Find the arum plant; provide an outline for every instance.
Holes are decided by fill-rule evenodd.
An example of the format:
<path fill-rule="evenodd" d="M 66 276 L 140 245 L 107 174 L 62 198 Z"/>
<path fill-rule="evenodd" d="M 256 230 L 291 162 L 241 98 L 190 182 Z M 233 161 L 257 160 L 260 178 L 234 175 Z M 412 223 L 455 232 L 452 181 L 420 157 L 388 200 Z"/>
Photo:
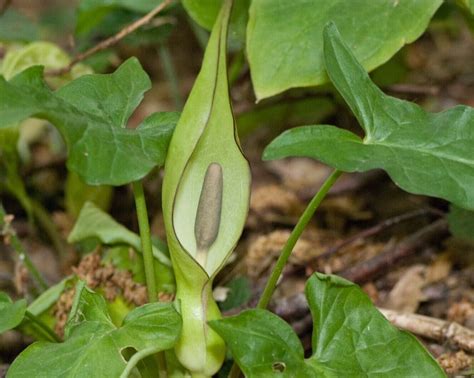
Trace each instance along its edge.
<path fill-rule="evenodd" d="M 178 359 L 194 376 L 210 376 L 219 370 L 225 356 L 224 342 L 207 324 L 208 320 L 218 319 L 221 315 L 212 295 L 212 282 L 230 255 L 243 229 L 248 210 L 250 189 L 250 172 L 248 163 L 242 154 L 236 134 L 235 124 L 229 97 L 226 58 L 226 43 L 232 0 L 226 0 L 213 28 L 204 57 L 203 64 L 171 140 L 166 161 L 166 168 L 163 186 L 163 208 L 170 253 L 175 272 L 177 288 L 176 296 L 180 304 L 183 326 L 181 335 L 175 348 Z"/>

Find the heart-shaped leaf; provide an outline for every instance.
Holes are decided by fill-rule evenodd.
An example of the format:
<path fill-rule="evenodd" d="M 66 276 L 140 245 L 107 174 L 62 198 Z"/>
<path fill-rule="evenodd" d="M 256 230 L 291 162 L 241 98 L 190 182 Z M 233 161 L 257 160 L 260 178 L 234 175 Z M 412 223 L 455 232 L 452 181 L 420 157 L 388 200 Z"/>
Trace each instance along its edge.
<path fill-rule="evenodd" d="M 250 65 L 252 80 L 257 99 L 262 99 L 279 93 L 290 88 L 319 85 L 327 81 L 323 56 L 323 41 L 322 34 L 324 26 L 330 21 L 335 22 L 363 65 L 370 70 L 384 63 L 396 53 L 404 44 L 412 42 L 422 34 L 434 13 L 441 4 L 443 0 L 395 0 L 391 1 L 357 0 L 299 0 L 274 2 L 274 0 L 253 0 L 251 5 L 247 33 L 247 52 Z"/>
<path fill-rule="evenodd" d="M 0 334 L 6 331 L 14 328 L 19 325 L 22 321 L 24 317 L 26 310 L 26 300 L 22 299 L 18 301 L 14 302 L 11 299 L 6 293 L 0 291 Z"/>
<path fill-rule="evenodd" d="M 55 92 L 51 91 L 42 80 L 42 67 L 33 67 L 24 71 L 8 82 L 0 76 L 0 127 L 6 127 L 30 117 L 46 119 L 56 126 L 64 138 L 68 147 L 68 167 L 79 174 L 86 183 L 94 185 L 105 184 L 120 185 L 143 178 L 152 168 L 163 164 L 169 141 L 178 118 L 178 113 L 157 113 L 149 117 L 136 129 L 126 128 L 127 120 L 143 98 L 144 92 L 150 88 L 150 80 L 141 67 L 137 59 L 131 58 L 121 65 L 114 73 L 107 75 L 88 75 L 78 78 Z"/>
<path fill-rule="evenodd" d="M 49 377 L 118 377 L 125 372 L 129 372 L 138 361 L 150 354 L 173 347 L 181 329 L 181 319 L 172 304 L 152 303 L 137 308 L 129 313 L 119 328 L 115 327 L 106 310 L 105 300 L 99 295 L 86 288 L 83 282 L 76 285 L 76 295 L 67 326 L 67 339 L 62 343 L 36 342 L 24 350 L 13 363 L 8 372 L 8 377 L 27 377 L 38 376 L 39 372 Z M 135 350 L 136 354 L 127 361 L 123 353 L 127 350 Z"/>
<path fill-rule="evenodd" d="M 325 28 L 324 45 L 326 66 L 331 80 L 351 108 L 365 132 L 365 137 L 361 138 L 351 132 L 332 126 L 322 125 L 301 127 L 289 130 L 278 137 L 264 151 L 264 159 L 275 159 L 290 156 L 304 156 L 314 158 L 343 171 L 358 172 L 379 168 L 384 169 L 398 186 L 409 192 L 443 198 L 461 207 L 474 209 L 474 109 L 466 106 L 458 106 L 440 113 L 428 113 L 416 104 L 401 100 L 385 95 L 372 81 L 341 38 L 334 23 Z"/>
<path fill-rule="evenodd" d="M 284 377 L 414 377 L 445 377 L 444 373 L 433 358 L 413 336 L 392 326 L 373 305 L 367 295 L 356 285 L 342 278 L 316 273 L 307 281 L 306 294 L 313 319 L 312 355 L 305 360 L 303 348 L 297 336 L 290 326 L 277 316 L 266 310 L 247 310 L 236 316 L 210 322 L 210 324 L 226 341 L 235 359 L 247 378 L 278 375 Z"/>

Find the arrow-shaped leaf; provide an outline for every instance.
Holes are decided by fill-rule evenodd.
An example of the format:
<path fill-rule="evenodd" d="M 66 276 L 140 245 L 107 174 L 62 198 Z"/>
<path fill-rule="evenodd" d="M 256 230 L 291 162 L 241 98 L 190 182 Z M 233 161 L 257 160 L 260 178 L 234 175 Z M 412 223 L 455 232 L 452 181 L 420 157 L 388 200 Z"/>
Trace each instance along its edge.
<path fill-rule="evenodd" d="M 356 285 L 342 278 L 316 273 L 308 281 L 306 287 L 306 295 L 313 318 L 312 355 L 305 360 L 303 348 L 297 336 L 290 326 L 277 316 L 266 310 L 247 310 L 239 315 L 210 322 L 211 326 L 226 340 L 233 355 L 246 377 L 282 376 L 287 377 L 445 377 L 444 373 L 422 345 L 411 335 L 393 327 L 373 305 L 367 295 Z"/>
<path fill-rule="evenodd" d="M 144 94 L 150 87 L 150 80 L 141 67 L 137 59 L 131 58 L 121 65 L 114 73 L 107 75 L 88 75 L 78 78 L 55 92 L 51 91 L 43 81 L 42 67 L 33 67 L 24 71 L 8 82 L 0 76 L 0 127 L 6 127 L 30 117 L 42 118 L 49 121 L 56 126 L 64 138 L 68 147 L 68 167 L 79 174 L 88 184 L 101 184 L 120 185 L 140 179 L 156 166 L 164 163 L 168 144 L 178 118 L 178 113 L 157 113 L 148 118 L 135 130 L 126 128 L 127 122 L 132 113 L 142 100 Z"/>
<path fill-rule="evenodd" d="M 365 171 L 377 168 L 383 168 L 398 186 L 409 192 L 443 198 L 465 208 L 474 209 L 474 109 L 466 106 L 457 106 L 441 113 L 430 113 L 413 103 L 401 100 L 385 95 L 370 79 L 368 75 L 342 40 L 334 24 L 329 24 L 324 31 L 324 47 L 326 67 L 331 80 L 351 108 L 365 132 L 365 137 L 361 138 L 349 131 L 326 125 L 300 127 L 287 131 L 273 141 L 264 152 L 264 159 L 274 159 L 292 156 L 306 156 L 320 160 L 329 165 L 344 171 Z"/>
<path fill-rule="evenodd" d="M 172 348 L 179 334 L 181 327 L 181 319 L 172 304 L 150 303 L 135 309 L 128 314 L 120 328 L 116 328 L 107 313 L 104 299 L 99 295 L 86 288 L 83 283 L 79 283 L 76 288 L 76 295 L 67 326 L 67 339 L 62 343 L 36 342 L 23 351 L 12 364 L 8 372 L 8 377 L 29 377 L 41 375 L 51 377 L 119 377 L 123 372 L 128 370 L 142 357 L 161 350 Z M 123 353 L 128 347 L 136 350 L 136 358 L 132 358 L 127 362 Z"/>

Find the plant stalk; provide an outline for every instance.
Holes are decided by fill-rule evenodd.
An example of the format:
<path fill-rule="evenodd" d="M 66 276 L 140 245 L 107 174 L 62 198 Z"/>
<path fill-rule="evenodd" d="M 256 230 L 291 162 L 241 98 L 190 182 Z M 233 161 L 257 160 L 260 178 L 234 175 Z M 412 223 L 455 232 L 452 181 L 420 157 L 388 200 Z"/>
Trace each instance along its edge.
<path fill-rule="evenodd" d="M 343 172 L 336 169 L 330 174 L 314 197 L 310 202 L 299 219 L 282 250 L 278 259 L 267 282 L 264 290 L 257 305 L 257 308 L 264 309 L 268 306 L 282 272 L 291 254 L 296 243 L 322 201 L 325 197 L 331 188 Z M 239 366 L 234 361 L 234 363 L 229 374 L 229 378 L 239 378 L 241 373 Z"/>
<path fill-rule="evenodd" d="M 146 203 L 142 182 L 140 181 L 136 181 L 132 183 L 139 227 L 141 241 L 144 266 L 146 283 L 147 284 L 148 300 L 150 302 L 156 302 L 158 298 L 157 288 L 155 279 L 154 260 L 152 249 L 152 243 Z M 164 352 L 158 352 L 157 354 L 160 370 L 158 373 L 159 378 L 166 378 L 167 374 L 166 361 Z"/>
<path fill-rule="evenodd" d="M 268 306 L 282 272 L 291 254 L 296 243 L 322 201 L 325 197 L 330 189 L 343 172 L 338 170 L 334 170 L 325 181 L 319 190 L 310 202 L 299 219 L 282 250 L 278 259 L 267 282 L 264 290 L 257 305 L 257 308 L 264 309 Z"/>
<path fill-rule="evenodd" d="M 61 340 L 57 334 L 48 326 L 43 322 L 35 315 L 30 312 L 31 311 L 26 311 L 25 313 L 25 317 L 29 320 L 45 334 L 50 340 L 50 341 L 59 343 Z"/>
<path fill-rule="evenodd" d="M 157 302 L 157 289 L 155 280 L 154 263 L 154 259 L 152 249 L 152 245 L 148 215 L 144 193 L 143 186 L 141 181 L 136 181 L 132 183 L 139 227 L 140 236 L 141 240 L 143 257 L 145 275 L 149 302 Z"/>

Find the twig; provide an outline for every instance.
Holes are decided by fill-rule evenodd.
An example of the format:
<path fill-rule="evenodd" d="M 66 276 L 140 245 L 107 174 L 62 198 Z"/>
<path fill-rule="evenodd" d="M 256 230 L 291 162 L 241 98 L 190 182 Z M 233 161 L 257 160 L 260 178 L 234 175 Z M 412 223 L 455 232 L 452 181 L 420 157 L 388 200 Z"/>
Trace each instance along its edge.
<path fill-rule="evenodd" d="M 106 49 L 116 44 L 121 40 L 139 28 L 147 24 L 158 14 L 165 8 L 172 3 L 173 0 L 164 0 L 164 1 L 144 16 L 127 26 L 114 35 L 102 41 L 93 47 L 84 52 L 79 54 L 71 60 L 71 62 L 65 67 L 47 72 L 47 75 L 55 76 L 64 74 L 70 71 L 74 65 L 88 58 L 98 52 Z"/>
<path fill-rule="evenodd" d="M 391 310 L 379 308 L 379 311 L 393 324 L 397 327 L 415 334 L 419 336 L 435 340 L 441 343 L 447 342 L 468 352 L 474 352 L 474 331 L 460 325 L 460 324 L 426 316 L 409 313 L 402 313 Z"/>
<path fill-rule="evenodd" d="M 448 232 L 448 225 L 446 219 L 441 219 L 419 230 L 413 234 L 405 238 L 394 247 L 387 250 L 369 260 L 360 263 L 338 274 L 349 280 L 360 284 L 368 281 L 381 274 L 400 260 L 409 256 L 428 242 L 444 237 Z"/>
<path fill-rule="evenodd" d="M 397 84 L 391 85 L 387 88 L 389 91 L 408 94 L 423 95 L 428 95 L 435 96 L 440 93 L 440 88 L 437 86 L 427 85 L 405 84 Z"/>
<path fill-rule="evenodd" d="M 425 209 L 419 209 L 384 220 L 378 224 L 374 226 L 364 230 L 346 239 L 334 246 L 328 249 L 323 253 L 316 257 L 319 259 L 325 258 L 337 252 L 342 248 L 358 240 L 366 238 L 374 235 L 382 231 L 395 225 L 414 218 L 421 216 L 430 214 L 434 214 L 440 216 L 444 216 L 444 213 L 437 210 L 430 208 Z"/>

